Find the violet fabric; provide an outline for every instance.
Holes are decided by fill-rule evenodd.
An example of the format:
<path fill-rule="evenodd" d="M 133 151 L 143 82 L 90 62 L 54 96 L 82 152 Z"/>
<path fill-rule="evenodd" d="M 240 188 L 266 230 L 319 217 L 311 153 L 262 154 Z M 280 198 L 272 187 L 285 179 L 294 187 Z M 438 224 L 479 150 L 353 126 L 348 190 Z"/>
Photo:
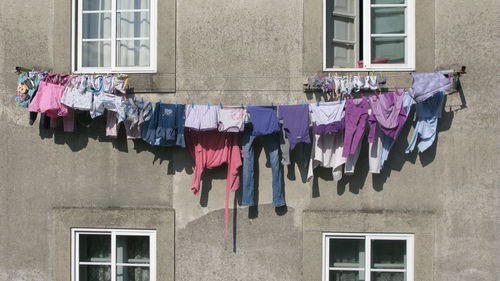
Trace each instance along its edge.
<path fill-rule="evenodd" d="M 279 107 L 279 119 L 282 119 L 286 138 L 288 139 L 290 146 L 290 150 L 294 149 L 296 144 L 303 142 L 304 143 L 311 143 L 309 132 L 309 126 L 310 122 L 309 113 L 309 105 L 302 104 L 300 105 L 288 105 Z"/>
<path fill-rule="evenodd" d="M 437 91 L 445 91 L 449 90 L 452 84 L 451 80 L 438 71 L 433 73 L 409 73 L 412 75 L 413 79 L 412 87 L 409 92 L 412 98 L 418 103 L 419 103 L 434 95 Z"/>
<path fill-rule="evenodd" d="M 375 142 L 376 127 L 378 126 L 384 134 L 394 139 L 396 139 L 407 118 L 407 114 L 402 105 L 403 103 L 404 92 L 391 92 L 382 94 L 369 97 L 369 103 L 373 112 L 369 117 L 369 124 L 370 128 L 368 140 L 371 143 Z"/>
<path fill-rule="evenodd" d="M 337 132 L 344 130 L 345 126 L 345 120 L 344 118 L 340 121 L 339 121 L 327 124 L 323 124 L 317 125 L 316 122 L 313 126 L 313 130 L 314 134 L 318 135 L 329 134 Z"/>
<path fill-rule="evenodd" d="M 253 126 L 252 136 L 266 135 L 279 132 L 280 131 L 277 114 L 277 110 L 276 106 L 248 106 L 247 111 L 250 115 L 250 119 Z"/>
<path fill-rule="evenodd" d="M 345 108 L 345 129 L 344 144 L 342 156 L 347 157 L 350 155 L 355 154 L 358 146 L 363 138 L 364 132 L 368 117 L 368 110 L 369 104 L 366 98 L 364 97 L 359 99 L 350 99 L 346 101 Z"/>

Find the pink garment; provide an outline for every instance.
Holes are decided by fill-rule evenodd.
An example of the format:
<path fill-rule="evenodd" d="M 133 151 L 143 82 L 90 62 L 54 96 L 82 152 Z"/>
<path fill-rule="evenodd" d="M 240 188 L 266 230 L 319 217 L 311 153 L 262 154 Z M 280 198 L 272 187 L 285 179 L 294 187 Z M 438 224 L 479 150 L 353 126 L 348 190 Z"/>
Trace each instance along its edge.
<path fill-rule="evenodd" d="M 52 117 L 64 116 L 68 115 L 68 107 L 60 102 L 65 90 L 65 87 L 60 85 L 53 84 L 42 81 L 39 86 L 37 92 L 35 96 L 28 107 L 29 111 L 34 112 L 39 112 L 46 113 L 47 116 Z"/>
<path fill-rule="evenodd" d="M 240 143 L 240 133 L 230 133 L 214 131 L 199 131 L 187 128 L 185 129 L 186 145 L 195 161 L 193 180 L 191 189 L 195 195 L 199 193 L 202 173 L 205 168 L 211 169 L 227 163 L 228 168 L 227 173 L 225 208 L 225 228 L 224 237 L 228 237 L 229 203 L 229 197 L 230 191 L 236 191 L 239 187 L 240 180 L 239 169 L 242 165 L 242 159 Z"/>

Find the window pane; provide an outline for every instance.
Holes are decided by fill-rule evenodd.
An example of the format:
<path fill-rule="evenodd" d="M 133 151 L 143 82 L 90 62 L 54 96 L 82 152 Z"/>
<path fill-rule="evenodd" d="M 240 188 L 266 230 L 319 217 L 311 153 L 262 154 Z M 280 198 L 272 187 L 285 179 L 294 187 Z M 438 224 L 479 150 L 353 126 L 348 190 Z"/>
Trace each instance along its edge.
<path fill-rule="evenodd" d="M 330 267 L 339 267 L 360 268 L 364 268 L 365 251 L 364 246 L 365 241 L 361 239 L 330 239 Z"/>
<path fill-rule="evenodd" d="M 148 37 L 149 37 L 150 25 L 149 12 L 117 12 L 117 34 L 118 38 Z"/>
<path fill-rule="evenodd" d="M 148 281 L 150 280 L 149 275 L 150 275 L 149 271 L 149 267 L 143 267 L 123 266 L 117 266 L 116 279 L 118 281 Z"/>
<path fill-rule="evenodd" d="M 97 41 L 93 42 L 82 42 L 82 67 L 109 67 L 111 58 L 111 41 Z"/>
<path fill-rule="evenodd" d="M 334 12 L 339 12 L 343 13 L 354 14 L 354 0 L 333 0 L 333 8 Z"/>
<path fill-rule="evenodd" d="M 111 37 L 111 13 L 88 13 L 84 14 L 83 13 L 82 32 L 83 39 L 107 39 Z"/>
<path fill-rule="evenodd" d="M 149 66 L 149 50 L 150 52 L 149 40 L 117 40 L 117 66 Z"/>
<path fill-rule="evenodd" d="M 371 3 L 374 4 L 404 4 L 405 2 L 405 0 L 372 0 Z"/>
<path fill-rule="evenodd" d="M 372 268 L 377 269 L 405 269 L 406 261 L 406 241 L 402 240 L 372 240 L 371 246 L 372 248 Z"/>
<path fill-rule="evenodd" d="M 395 273 L 393 272 L 372 272 L 371 275 L 371 280 L 374 281 L 404 281 L 405 279 L 404 273 L 400 272 Z"/>
<path fill-rule="evenodd" d="M 79 281 L 110 281 L 111 279 L 111 266 L 107 266 L 85 265 L 80 265 L 79 268 Z"/>
<path fill-rule="evenodd" d="M 118 0 L 117 3 L 117 9 L 149 9 L 150 7 L 150 1 L 148 0 Z"/>
<path fill-rule="evenodd" d="M 372 40 L 371 52 L 372 58 L 372 63 L 405 63 L 405 37 L 373 37 Z"/>
<path fill-rule="evenodd" d="M 403 34 L 405 31 L 405 8 L 372 8 L 371 27 L 371 34 Z"/>
<path fill-rule="evenodd" d="M 363 281 L 365 280 L 364 275 L 364 271 L 335 271 L 331 270 L 329 274 L 329 281 Z"/>
<path fill-rule="evenodd" d="M 111 1 L 113 0 L 83 0 L 83 9 L 84 11 L 95 10 L 110 10 L 111 8 Z"/>
<path fill-rule="evenodd" d="M 143 263 L 148 264 L 150 260 L 149 238 L 148 236 L 117 236 L 117 263 Z"/>
<path fill-rule="evenodd" d="M 79 262 L 111 262 L 111 235 L 99 235 L 83 234 L 79 234 Z"/>

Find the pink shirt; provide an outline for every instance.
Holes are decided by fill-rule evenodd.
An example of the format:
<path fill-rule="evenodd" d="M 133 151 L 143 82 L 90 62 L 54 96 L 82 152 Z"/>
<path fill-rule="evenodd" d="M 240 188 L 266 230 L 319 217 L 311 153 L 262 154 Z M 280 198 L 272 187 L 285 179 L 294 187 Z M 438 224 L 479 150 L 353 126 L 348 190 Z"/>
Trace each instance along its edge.
<path fill-rule="evenodd" d="M 238 169 L 242 166 L 242 160 L 240 143 L 241 133 L 232 133 L 213 131 L 199 131 L 187 128 L 185 129 L 186 146 L 195 160 L 195 164 L 191 189 L 194 194 L 198 194 L 200 189 L 200 184 L 202 173 L 205 168 L 211 169 L 227 163 L 228 168 L 227 173 L 225 211 L 225 229 L 224 236 L 228 237 L 229 197 L 230 191 L 235 191 L 239 188 L 240 178 Z"/>

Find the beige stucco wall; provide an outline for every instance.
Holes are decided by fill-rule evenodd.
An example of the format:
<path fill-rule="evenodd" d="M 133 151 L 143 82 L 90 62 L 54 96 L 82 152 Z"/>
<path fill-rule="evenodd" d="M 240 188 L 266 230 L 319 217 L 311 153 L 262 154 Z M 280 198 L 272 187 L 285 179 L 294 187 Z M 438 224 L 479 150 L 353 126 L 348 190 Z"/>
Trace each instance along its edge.
<path fill-rule="evenodd" d="M 434 261 L 430 269 L 433 280 L 498 280 L 498 223 L 499 189 L 498 89 L 498 55 L 495 49 L 499 38 L 499 1 L 487 0 L 474 2 L 455 0 L 417 1 L 417 70 L 424 71 L 466 65 L 468 72 L 461 80 L 468 108 L 456 111 L 461 100 L 455 96 L 448 97 L 446 111 L 440 121 L 437 145 L 424 154 L 403 155 L 411 129 L 406 127 L 388 159 L 389 170 L 375 177 L 368 173 L 366 153 L 362 154 L 355 176 L 345 178 L 338 183 L 329 180 L 329 170 L 320 170 L 314 183 L 303 183 L 299 167 L 285 167 L 285 183 L 288 212 L 277 214 L 271 204 L 270 169 L 266 168 L 264 152 L 260 155 L 258 211 L 238 207 L 230 218 L 231 238 L 223 239 L 225 168 L 206 172 L 203 196 L 196 197 L 190 193 L 192 162 L 188 153 L 183 149 L 151 147 L 140 141 L 113 140 L 105 137 L 103 120 L 88 129 L 80 128 L 79 134 L 66 134 L 59 130 L 40 130 L 37 125 L 28 127 L 28 112 L 13 103 L 16 77 L 13 70 L 16 65 L 61 69 L 69 67 L 67 26 L 60 27 L 61 17 L 69 17 L 68 6 L 57 0 L 29 1 L 4 0 L 0 17 L 0 280 L 55 280 L 53 262 L 48 259 L 54 235 L 52 231 L 54 207 L 92 207 L 175 208 L 175 279 L 180 280 L 308 280 L 322 267 L 315 259 L 304 259 L 304 254 L 319 244 L 302 242 L 315 240 L 320 232 L 307 232 L 304 211 L 345 211 L 365 213 L 387 211 L 396 214 L 415 214 L 408 221 L 419 220 L 419 214 L 432 214 L 433 226 L 415 230 L 434 236 L 432 252 L 422 251 L 419 259 L 428 256 Z M 303 74 L 316 72 L 321 37 L 311 33 L 319 18 L 308 16 L 321 11 L 317 0 L 265 1 L 177 0 L 175 44 L 168 40 L 169 54 L 175 53 L 175 65 L 162 66 L 171 80 L 175 71 L 175 94 L 143 95 L 146 99 L 183 102 L 238 104 L 292 103 L 307 99 L 301 88 Z M 390 75 L 390 83 L 409 81 L 405 72 Z M 375 225 L 383 225 L 390 216 L 371 216 Z M 338 221 L 333 221 L 325 231 L 337 231 Z M 231 207 L 236 205 L 231 196 Z"/>

